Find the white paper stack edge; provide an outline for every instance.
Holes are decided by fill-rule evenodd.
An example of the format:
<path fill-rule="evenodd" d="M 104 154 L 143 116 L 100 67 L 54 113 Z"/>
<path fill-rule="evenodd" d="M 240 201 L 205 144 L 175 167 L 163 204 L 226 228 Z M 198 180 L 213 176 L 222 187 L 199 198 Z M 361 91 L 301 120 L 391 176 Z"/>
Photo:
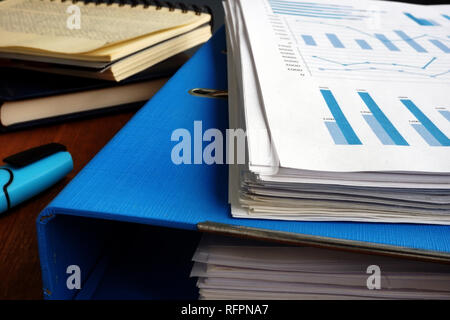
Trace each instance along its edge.
<path fill-rule="evenodd" d="M 195 263 L 190 277 L 198 277 L 197 285 L 199 289 L 200 299 L 284 299 L 443 299 L 450 299 L 450 269 L 448 265 L 444 265 L 384 257 L 307 247 L 293 247 L 209 235 L 203 237 L 193 257 Z"/>

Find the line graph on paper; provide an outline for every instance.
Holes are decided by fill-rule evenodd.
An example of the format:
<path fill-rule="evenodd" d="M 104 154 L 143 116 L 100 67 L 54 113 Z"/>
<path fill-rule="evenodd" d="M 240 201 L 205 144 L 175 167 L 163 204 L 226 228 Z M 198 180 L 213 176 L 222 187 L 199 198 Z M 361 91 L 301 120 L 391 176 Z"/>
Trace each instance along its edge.
<path fill-rule="evenodd" d="M 355 79 L 361 79 L 405 81 L 450 81 L 450 39 L 446 36 L 439 36 L 402 30 L 398 29 L 369 32 L 363 31 L 351 26 L 320 22 L 300 22 L 296 20 L 294 24 L 289 26 L 293 39 L 310 71 L 313 76 L 339 77 Z M 304 28 L 305 24 L 310 28 Z"/>

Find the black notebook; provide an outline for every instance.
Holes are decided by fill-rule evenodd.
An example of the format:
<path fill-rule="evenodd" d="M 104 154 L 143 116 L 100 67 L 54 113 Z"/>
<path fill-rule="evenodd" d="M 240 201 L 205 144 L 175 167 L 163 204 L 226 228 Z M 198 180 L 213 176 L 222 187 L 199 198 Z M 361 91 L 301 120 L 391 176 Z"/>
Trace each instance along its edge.
<path fill-rule="evenodd" d="M 104 80 L 90 79 L 25 70 L 2 67 L 0 71 L 0 131 L 9 131 L 26 127 L 46 124 L 111 112 L 115 112 L 125 109 L 139 108 L 147 101 L 188 58 L 186 54 L 179 54 L 129 78 L 119 83 Z"/>

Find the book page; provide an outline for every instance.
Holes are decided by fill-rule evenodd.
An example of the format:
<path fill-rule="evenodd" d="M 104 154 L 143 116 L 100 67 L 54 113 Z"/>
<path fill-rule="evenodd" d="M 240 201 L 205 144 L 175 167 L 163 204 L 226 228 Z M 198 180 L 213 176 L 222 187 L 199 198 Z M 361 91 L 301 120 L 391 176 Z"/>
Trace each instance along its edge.
<path fill-rule="evenodd" d="M 80 53 L 92 51 L 110 45 L 122 42 L 131 39 L 191 24 L 207 19 L 208 14 L 197 15 L 192 11 L 182 13 L 179 8 L 172 11 L 164 7 L 158 10 L 153 5 L 146 8 L 142 5 L 133 7 L 128 5 L 120 6 L 116 4 L 109 5 L 103 4 L 84 4 L 78 1 L 75 5 L 80 8 L 80 29 L 68 29 L 67 20 L 71 14 L 66 12 L 67 8 L 74 4 L 67 2 L 52 1 L 46 0 L 7 0 L 0 3 L 0 48 L 16 48 L 21 47 L 60 53 Z"/>

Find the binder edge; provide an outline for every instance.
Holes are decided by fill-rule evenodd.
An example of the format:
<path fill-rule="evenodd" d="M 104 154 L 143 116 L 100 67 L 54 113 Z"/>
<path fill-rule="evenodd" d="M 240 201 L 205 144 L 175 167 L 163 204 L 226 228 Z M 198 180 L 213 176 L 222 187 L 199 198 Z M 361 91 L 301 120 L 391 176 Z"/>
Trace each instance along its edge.
<path fill-rule="evenodd" d="M 242 238 L 300 246 L 303 245 L 320 248 L 378 255 L 387 256 L 398 258 L 423 261 L 437 263 L 450 264 L 450 253 L 441 252 L 429 250 L 415 249 L 404 247 L 360 241 L 342 239 L 319 236 L 256 228 L 205 221 L 197 224 L 198 231 L 202 232 Z"/>

